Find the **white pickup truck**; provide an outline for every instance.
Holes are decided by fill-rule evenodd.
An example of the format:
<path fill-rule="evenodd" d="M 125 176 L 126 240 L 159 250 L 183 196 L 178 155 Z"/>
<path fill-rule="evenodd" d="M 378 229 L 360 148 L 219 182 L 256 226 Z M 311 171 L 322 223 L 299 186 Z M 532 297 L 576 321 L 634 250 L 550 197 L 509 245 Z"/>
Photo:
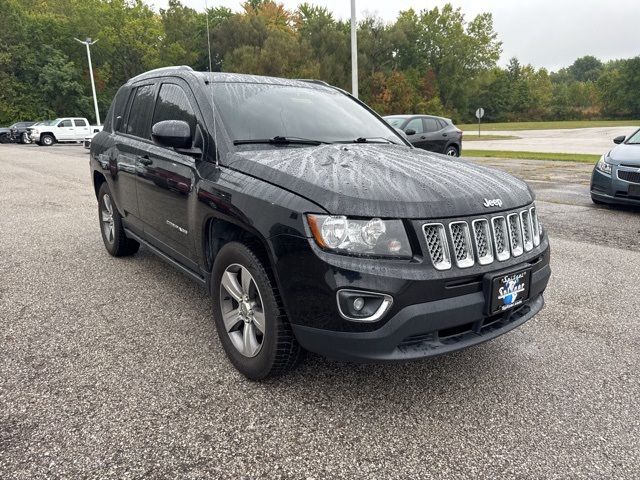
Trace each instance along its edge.
<path fill-rule="evenodd" d="M 58 118 L 33 127 L 30 131 L 30 137 L 33 142 L 42 146 L 50 146 L 57 142 L 83 142 L 85 138 L 90 135 L 93 130 L 86 118 L 64 117 L 66 118 Z"/>

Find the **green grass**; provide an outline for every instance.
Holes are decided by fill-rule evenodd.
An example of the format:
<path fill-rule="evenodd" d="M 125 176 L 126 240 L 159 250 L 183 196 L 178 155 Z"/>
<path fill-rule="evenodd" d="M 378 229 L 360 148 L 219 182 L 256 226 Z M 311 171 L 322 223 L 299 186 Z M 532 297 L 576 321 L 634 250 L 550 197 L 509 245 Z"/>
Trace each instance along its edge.
<path fill-rule="evenodd" d="M 509 131 L 524 130 L 557 129 L 589 128 L 596 127 L 636 126 L 640 125 L 640 120 L 580 120 L 576 121 L 559 121 L 537 122 L 515 122 L 493 123 L 481 124 L 481 131 L 488 131 L 505 130 Z M 478 126 L 476 122 L 475 124 L 463 124 L 457 126 L 468 134 L 478 131 Z"/>
<path fill-rule="evenodd" d="M 500 140 L 507 140 L 520 139 L 521 137 L 509 135 L 492 135 L 490 134 L 478 136 L 476 131 L 475 135 L 471 132 L 466 132 L 466 133 L 463 139 L 464 142 L 473 141 L 477 141 Z"/>
<path fill-rule="evenodd" d="M 575 162 L 586 163 L 595 163 L 600 157 L 600 155 L 586 154 L 553 153 L 539 152 L 508 151 L 492 150 L 475 150 L 463 149 L 463 157 L 469 157 L 492 158 L 517 159 L 542 160 Z"/>

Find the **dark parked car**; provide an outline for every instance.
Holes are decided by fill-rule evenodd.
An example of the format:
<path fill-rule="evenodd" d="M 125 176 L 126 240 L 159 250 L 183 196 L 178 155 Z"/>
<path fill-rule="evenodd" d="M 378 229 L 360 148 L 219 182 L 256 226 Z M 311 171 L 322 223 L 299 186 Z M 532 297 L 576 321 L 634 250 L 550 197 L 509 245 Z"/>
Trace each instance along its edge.
<path fill-rule="evenodd" d="M 28 133 L 28 128 L 33 126 L 36 122 L 28 121 L 30 122 L 19 122 L 15 124 L 10 127 L 10 136 L 12 141 L 15 142 L 25 144 L 30 144 L 31 140 Z"/>
<path fill-rule="evenodd" d="M 548 240 L 538 221 L 533 194 L 526 184 L 506 173 L 413 148 L 373 111 L 349 94 L 324 83 L 222 73 L 198 73 L 185 66 L 151 71 L 134 78 L 118 90 L 102 130 L 91 142 L 90 161 L 101 232 L 106 250 L 115 257 L 134 254 L 141 244 L 207 288 L 213 298 L 212 310 L 220 341 L 232 363 L 248 378 L 259 379 L 283 372 L 295 365 L 304 349 L 341 360 L 388 361 L 421 358 L 461 349 L 496 337 L 523 324 L 543 308 L 543 294 L 550 276 Z"/>
<path fill-rule="evenodd" d="M 426 150 L 444 154 L 450 156 L 460 156 L 462 151 L 462 140 L 463 132 L 455 126 L 451 120 L 440 117 L 425 115 L 396 115 L 383 118 L 393 127 L 404 131 L 408 139 L 413 146 Z"/>
<path fill-rule="evenodd" d="M 594 203 L 599 204 L 603 203 L 640 206 L 640 129 L 627 138 L 621 136 L 614 139 L 615 147 L 600 158 L 593 170 L 591 184 L 591 196 Z"/>
<path fill-rule="evenodd" d="M 17 141 L 21 141 L 21 136 L 17 134 L 14 135 L 14 132 L 24 132 L 28 126 L 32 125 L 35 122 L 16 122 L 8 127 L 0 128 L 0 143 L 12 143 Z"/>

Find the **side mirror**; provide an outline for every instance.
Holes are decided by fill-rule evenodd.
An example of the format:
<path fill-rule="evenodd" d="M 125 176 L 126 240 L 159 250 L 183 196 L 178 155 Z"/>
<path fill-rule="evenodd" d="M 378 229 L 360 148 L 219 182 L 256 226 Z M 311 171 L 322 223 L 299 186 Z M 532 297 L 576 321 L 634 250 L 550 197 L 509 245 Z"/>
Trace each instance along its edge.
<path fill-rule="evenodd" d="M 417 134 L 415 133 L 417 132 L 413 129 L 409 129 L 405 130 L 406 135 L 409 136 Z"/>
<path fill-rule="evenodd" d="M 400 136 L 406 140 L 408 140 L 408 138 L 406 132 L 399 128 L 394 128 L 394 129 Z"/>
<path fill-rule="evenodd" d="M 613 141 L 616 144 L 620 144 L 624 142 L 626 138 L 625 136 L 617 136 L 619 137 L 615 137 Z"/>
<path fill-rule="evenodd" d="M 117 115 L 114 122 L 114 131 L 120 131 L 122 124 L 123 117 L 121 115 Z"/>
<path fill-rule="evenodd" d="M 189 149 L 192 145 L 192 138 L 190 128 L 187 122 L 179 120 L 165 120 L 154 124 L 152 128 L 152 137 L 155 143 L 161 146 L 179 149 Z"/>

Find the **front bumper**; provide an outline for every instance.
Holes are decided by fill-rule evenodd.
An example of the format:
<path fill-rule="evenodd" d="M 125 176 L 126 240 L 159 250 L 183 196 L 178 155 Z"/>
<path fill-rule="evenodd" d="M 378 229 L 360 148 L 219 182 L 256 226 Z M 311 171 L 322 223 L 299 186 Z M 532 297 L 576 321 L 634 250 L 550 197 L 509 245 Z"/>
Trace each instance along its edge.
<path fill-rule="evenodd" d="M 377 362 L 407 360 L 428 357 L 466 348 L 492 339 L 518 327 L 530 319 L 544 307 L 543 292 L 547 285 L 550 275 L 550 269 L 547 265 L 532 275 L 531 294 L 529 300 L 515 310 L 491 317 L 484 316 L 485 298 L 482 292 L 419 304 L 407 306 L 401 310 L 379 329 L 371 332 L 344 332 L 325 330 L 306 326 L 292 325 L 296 338 L 305 349 L 337 360 L 364 362 Z"/>
<path fill-rule="evenodd" d="M 617 173 L 618 166 L 613 165 L 613 170 L 611 175 L 606 174 L 594 168 L 592 175 L 590 191 L 592 199 L 603 203 L 612 204 L 636 206 L 640 206 L 640 196 L 629 195 L 629 188 L 633 183 L 619 179 Z"/>

